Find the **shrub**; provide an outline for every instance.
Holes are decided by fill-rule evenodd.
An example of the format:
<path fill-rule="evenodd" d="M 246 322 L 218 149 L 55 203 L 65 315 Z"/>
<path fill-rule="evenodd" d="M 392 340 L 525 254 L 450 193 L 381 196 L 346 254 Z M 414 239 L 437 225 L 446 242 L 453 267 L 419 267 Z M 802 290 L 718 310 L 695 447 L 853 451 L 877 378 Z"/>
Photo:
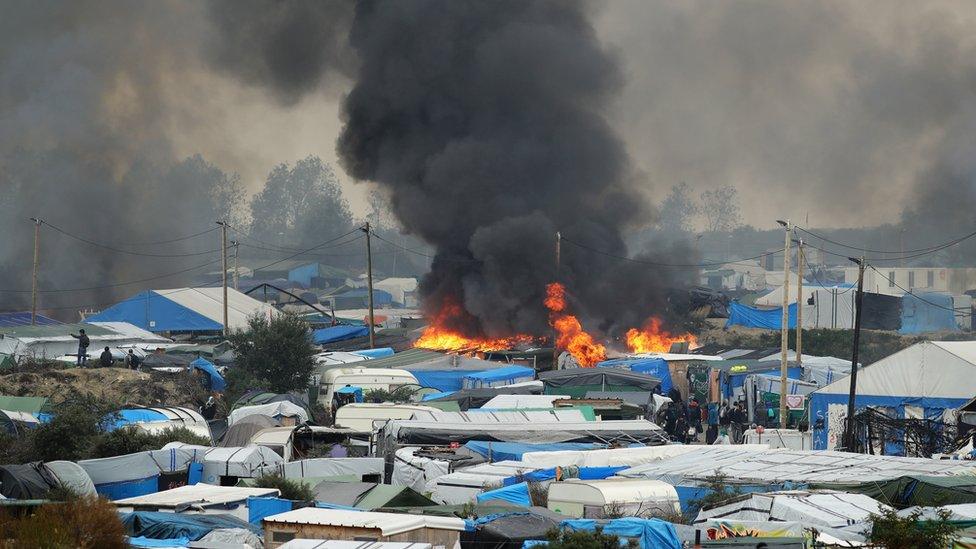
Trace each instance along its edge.
<path fill-rule="evenodd" d="M 31 514 L 18 516 L 11 512 L 0 512 L 0 539 L 4 540 L 3 548 L 8 549 L 49 548 L 55 549 L 121 549 L 127 547 L 124 528 L 114 505 L 106 500 L 93 498 L 80 498 L 60 503 L 43 505 Z"/>
<path fill-rule="evenodd" d="M 95 439 L 90 453 L 93 458 L 109 457 L 151 450 L 156 450 L 171 442 L 180 442 L 198 445 L 209 446 L 211 441 L 196 434 L 184 427 L 170 428 L 158 433 L 150 433 L 133 426 L 127 426 L 103 434 Z"/>
<path fill-rule="evenodd" d="M 938 510 L 936 520 L 921 520 L 922 511 L 918 510 L 913 512 L 906 516 L 899 516 L 897 511 L 892 508 L 887 508 L 879 515 L 871 514 L 872 529 L 870 536 L 870 543 L 889 549 L 944 548 L 951 545 L 953 533 L 959 528 L 950 521 L 952 513 L 945 509 Z"/>
<path fill-rule="evenodd" d="M 274 488 L 279 490 L 281 498 L 291 500 L 307 502 L 314 500 L 315 496 L 310 486 L 302 482 L 288 479 L 277 473 L 263 475 L 255 479 L 255 486 L 262 488 Z"/>
<path fill-rule="evenodd" d="M 88 458 L 97 438 L 102 434 L 106 415 L 119 408 L 103 402 L 90 399 L 84 399 L 63 404 L 55 410 L 54 416 L 50 422 L 39 426 L 28 435 L 33 447 L 33 454 L 37 460 L 45 461 L 64 460 L 75 461 Z"/>
<path fill-rule="evenodd" d="M 261 387 L 277 393 L 286 393 L 292 391 L 305 391 L 314 369 L 315 348 L 312 343 L 309 324 L 296 315 L 282 314 L 269 319 L 257 316 L 249 319 L 247 329 L 233 333 L 229 338 L 236 352 L 235 366 L 228 372 L 227 380 L 229 385 L 228 398 L 232 400 L 249 389 Z"/>
<path fill-rule="evenodd" d="M 621 549 L 621 540 L 616 536 L 602 533 L 602 529 L 598 528 L 593 531 L 582 531 L 552 530 L 547 533 L 548 549 Z M 638 544 L 633 540 L 629 540 L 624 547 L 635 548 Z"/>
<path fill-rule="evenodd" d="M 728 476 L 723 473 L 719 472 L 714 475 L 706 477 L 704 485 L 701 487 L 707 491 L 701 498 L 689 501 L 692 511 L 696 514 L 703 509 L 706 509 L 726 503 L 742 495 L 741 489 L 737 486 L 727 484 Z"/>

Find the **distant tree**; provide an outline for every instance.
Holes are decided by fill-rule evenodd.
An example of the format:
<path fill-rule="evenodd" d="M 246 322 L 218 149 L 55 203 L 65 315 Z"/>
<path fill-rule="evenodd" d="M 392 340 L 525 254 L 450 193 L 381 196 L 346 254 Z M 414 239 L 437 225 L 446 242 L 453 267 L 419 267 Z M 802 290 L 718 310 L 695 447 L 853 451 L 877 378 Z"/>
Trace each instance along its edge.
<path fill-rule="evenodd" d="M 700 196 L 701 202 L 700 211 L 706 222 L 706 229 L 711 232 L 722 231 L 732 231 L 741 225 L 741 213 L 736 188 L 732 186 L 726 186 L 702 192 Z"/>
<path fill-rule="evenodd" d="M 691 190 L 687 183 L 683 182 L 672 187 L 670 192 L 660 205 L 659 226 L 662 231 L 671 233 L 690 232 L 694 218 L 700 212 L 691 195 Z"/>
<path fill-rule="evenodd" d="M 309 324 L 299 317 L 291 314 L 282 314 L 269 319 L 255 316 L 249 319 L 247 329 L 233 333 L 229 339 L 237 353 L 235 367 L 228 372 L 228 401 L 234 395 L 238 395 L 251 388 L 263 388 L 278 393 L 293 391 L 304 391 L 307 387 L 314 368 L 314 355 L 316 351 L 312 343 Z"/>
<path fill-rule="evenodd" d="M 251 232 L 259 238 L 283 245 L 303 244 L 310 245 L 336 237 L 348 231 L 354 222 L 347 201 L 343 198 L 340 183 L 332 167 L 317 157 L 310 156 L 290 166 L 283 163 L 274 167 L 268 176 L 263 189 L 251 200 Z"/>
<path fill-rule="evenodd" d="M 366 219 L 374 227 L 378 230 L 388 230 L 396 228 L 396 221 L 391 210 L 390 204 L 386 196 L 381 191 L 374 189 L 369 192 L 367 199 L 367 203 L 370 209 Z"/>

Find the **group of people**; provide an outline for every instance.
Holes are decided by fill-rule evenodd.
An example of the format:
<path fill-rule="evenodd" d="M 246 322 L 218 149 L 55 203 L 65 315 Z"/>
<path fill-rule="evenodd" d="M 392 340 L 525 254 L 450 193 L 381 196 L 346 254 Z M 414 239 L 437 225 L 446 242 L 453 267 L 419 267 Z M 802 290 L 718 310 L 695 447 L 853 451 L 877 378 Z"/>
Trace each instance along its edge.
<path fill-rule="evenodd" d="M 744 429 L 748 422 L 748 416 L 741 402 L 737 401 L 731 405 L 726 401 L 721 404 L 703 405 L 693 395 L 686 404 L 677 388 L 672 388 L 668 395 L 672 402 L 664 414 L 664 428 L 671 440 L 685 444 L 700 441 L 699 437 L 705 433 L 705 444 L 712 444 L 720 437 L 727 437 L 730 443 L 741 443 Z"/>
<path fill-rule="evenodd" d="M 86 367 L 88 363 L 88 351 L 91 341 L 85 330 L 81 329 L 78 334 L 70 334 L 73 338 L 78 339 L 78 347 L 76 364 L 80 367 Z M 137 370 L 141 361 L 139 356 L 134 353 L 133 349 L 129 349 L 124 358 L 125 367 L 133 370 Z M 99 366 L 105 368 L 112 367 L 114 363 L 114 358 L 113 354 L 107 345 L 99 357 Z"/>

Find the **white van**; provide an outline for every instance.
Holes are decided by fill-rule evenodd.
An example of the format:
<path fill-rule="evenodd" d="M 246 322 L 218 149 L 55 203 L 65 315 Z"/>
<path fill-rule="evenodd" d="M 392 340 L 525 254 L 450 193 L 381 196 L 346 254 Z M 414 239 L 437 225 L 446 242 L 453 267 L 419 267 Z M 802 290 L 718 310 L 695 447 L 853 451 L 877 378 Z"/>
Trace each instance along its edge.
<path fill-rule="evenodd" d="M 350 403 L 337 409 L 335 419 L 335 426 L 352 429 L 356 431 L 367 432 L 375 431 L 374 426 L 374 421 L 380 426 L 387 421 L 394 419 L 410 419 L 415 412 L 437 412 L 441 410 L 427 406 L 391 403 Z"/>
<path fill-rule="evenodd" d="M 327 371 L 322 374 L 319 400 L 327 409 L 331 407 L 335 390 L 346 386 L 359 387 L 366 393 L 373 389 L 380 389 L 390 391 L 404 385 L 419 385 L 418 381 L 412 374 L 405 370 L 381 368 L 335 368 Z"/>
<path fill-rule="evenodd" d="M 548 508 L 563 515 L 575 518 L 603 518 L 608 514 L 615 514 L 619 516 L 643 516 L 676 514 L 680 512 L 680 505 L 676 489 L 671 485 L 662 481 L 638 479 L 617 479 L 595 480 L 570 479 L 560 482 L 551 482 L 548 491 Z"/>

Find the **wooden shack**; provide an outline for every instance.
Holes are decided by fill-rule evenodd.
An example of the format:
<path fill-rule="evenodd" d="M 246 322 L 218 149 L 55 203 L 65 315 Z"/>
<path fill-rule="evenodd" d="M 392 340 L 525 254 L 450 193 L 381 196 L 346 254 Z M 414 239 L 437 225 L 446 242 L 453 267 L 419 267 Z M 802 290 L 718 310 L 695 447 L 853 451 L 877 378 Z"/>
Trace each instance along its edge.
<path fill-rule="evenodd" d="M 307 507 L 263 518 L 265 537 L 265 547 L 271 549 L 297 538 L 308 539 L 397 542 L 415 542 L 428 543 L 434 546 L 454 547 L 459 541 L 460 534 L 465 528 L 465 522 L 459 518 L 371 512 L 365 512 Z"/>

